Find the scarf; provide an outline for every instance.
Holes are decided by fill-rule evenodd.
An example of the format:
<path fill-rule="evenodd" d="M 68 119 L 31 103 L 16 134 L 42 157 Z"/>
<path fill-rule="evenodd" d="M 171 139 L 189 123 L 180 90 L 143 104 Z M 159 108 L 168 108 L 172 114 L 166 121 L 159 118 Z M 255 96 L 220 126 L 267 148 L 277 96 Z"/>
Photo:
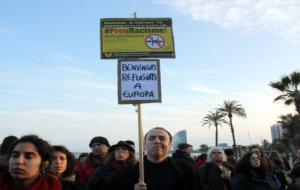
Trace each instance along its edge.
<path fill-rule="evenodd" d="M 127 166 L 127 162 L 123 161 L 119 161 L 113 160 L 115 161 L 112 161 L 111 165 L 112 169 L 118 173 L 121 173 Z"/>
<path fill-rule="evenodd" d="M 27 190 L 62 190 L 62 187 L 59 181 L 56 177 L 52 176 L 39 176 Z M 1 176 L 0 177 L 0 189 L 3 190 L 19 190 L 19 189 L 14 183 L 13 178 L 8 174 L 10 173 L 6 173 Z"/>

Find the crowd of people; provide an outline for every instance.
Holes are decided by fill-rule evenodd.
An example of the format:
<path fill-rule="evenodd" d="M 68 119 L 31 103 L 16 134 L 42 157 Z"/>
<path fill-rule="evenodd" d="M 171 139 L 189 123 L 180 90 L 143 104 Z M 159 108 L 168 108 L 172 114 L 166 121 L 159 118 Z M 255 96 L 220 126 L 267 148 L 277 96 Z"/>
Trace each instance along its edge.
<path fill-rule="evenodd" d="M 4 139 L 0 148 L 0 190 L 300 190 L 300 149 L 297 153 L 296 158 L 291 166 L 285 155 L 273 149 L 267 154 L 258 146 L 252 146 L 236 160 L 233 153 L 232 149 L 223 149 L 219 147 L 212 147 L 206 154 L 202 154 L 195 159 L 192 155 L 192 145 L 185 143 L 178 144 L 178 149 L 170 156 L 172 141 L 172 136 L 166 128 L 156 127 L 146 133 L 144 139 L 145 155 L 143 159 L 144 167 L 144 181 L 139 177 L 139 160 L 136 160 L 134 143 L 130 140 L 122 140 L 111 146 L 107 138 L 101 136 L 97 136 L 91 139 L 89 145 L 91 152 L 80 156 L 77 160 L 65 146 L 59 145 L 51 145 L 45 140 L 36 135 L 28 135 L 18 138 L 14 136 L 9 136 Z"/>

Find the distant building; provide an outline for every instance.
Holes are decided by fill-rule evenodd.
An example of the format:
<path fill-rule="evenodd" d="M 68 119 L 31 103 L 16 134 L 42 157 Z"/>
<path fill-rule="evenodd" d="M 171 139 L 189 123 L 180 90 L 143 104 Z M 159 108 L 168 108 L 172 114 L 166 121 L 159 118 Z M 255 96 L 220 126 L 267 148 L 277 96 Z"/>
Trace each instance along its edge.
<path fill-rule="evenodd" d="M 283 132 L 281 124 L 275 124 L 271 126 L 271 129 L 272 141 L 277 140 L 279 140 L 283 138 Z"/>
<path fill-rule="evenodd" d="M 223 149 L 230 148 L 227 143 L 220 143 L 219 142 L 218 147 L 221 147 Z"/>
<path fill-rule="evenodd" d="M 176 151 L 178 147 L 178 144 L 183 143 L 187 143 L 187 131 L 185 130 L 184 130 L 177 132 L 173 137 L 172 141 L 173 147 L 173 151 Z"/>

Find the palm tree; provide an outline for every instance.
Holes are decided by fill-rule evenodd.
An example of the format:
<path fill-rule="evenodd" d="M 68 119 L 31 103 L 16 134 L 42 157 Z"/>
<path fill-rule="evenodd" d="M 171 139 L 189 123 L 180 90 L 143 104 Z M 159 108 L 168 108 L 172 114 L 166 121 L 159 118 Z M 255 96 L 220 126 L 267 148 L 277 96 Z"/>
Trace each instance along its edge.
<path fill-rule="evenodd" d="M 225 114 L 228 117 L 229 121 L 229 125 L 231 130 L 233 141 L 233 148 L 235 155 L 236 160 L 237 158 L 237 154 L 236 143 L 234 129 L 232 119 L 233 115 L 236 115 L 243 118 L 246 118 L 246 114 L 245 110 L 242 105 L 237 102 L 239 101 L 231 100 L 225 100 L 218 110 Z"/>
<path fill-rule="evenodd" d="M 294 104 L 298 113 L 299 116 L 300 114 L 300 93 L 299 89 L 300 81 L 300 72 L 293 71 L 289 76 L 284 75 L 286 76 L 281 77 L 280 81 L 275 82 L 271 82 L 269 85 L 273 88 L 278 90 L 283 93 L 274 99 L 274 101 L 281 100 L 283 100 L 286 105 Z"/>
<path fill-rule="evenodd" d="M 201 122 L 202 124 L 202 126 L 208 125 L 210 127 L 212 125 L 216 126 L 215 127 L 215 146 L 219 145 L 218 144 L 218 126 L 220 126 L 224 123 L 227 123 L 227 121 L 223 118 L 227 115 L 223 113 L 222 113 L 218 110 L 214 111 L 216 112 L 211 112 L 211 111 L 204 117 L 203 118 Z"/>

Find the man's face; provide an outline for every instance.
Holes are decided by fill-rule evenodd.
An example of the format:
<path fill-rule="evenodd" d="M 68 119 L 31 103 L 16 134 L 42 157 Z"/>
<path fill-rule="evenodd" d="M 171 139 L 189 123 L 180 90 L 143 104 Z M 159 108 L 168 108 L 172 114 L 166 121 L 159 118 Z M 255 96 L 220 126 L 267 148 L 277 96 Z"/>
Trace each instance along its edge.
<path fill-rule="evenodd" d="M 153 129 L 149 131 L 147 136 L 145 140 L 145 149 L 147 153 L 147 158 L 151 158 L 149 159 L 155 161 L 162 161 L 168 157 L 168 154 L 171 148 L 171 145 L 170 138 L 167 132 L 163 130 L 159 129 Z"/>
<path fill-rule="evenodd" d="M 107 154 L 108 150 L 108 146 L 104 144 L 96 143 L 95 143 L 91 145 L 92 153 L 95 155 L 101 155 L 99 156 L 103 157 Z"/>
<path fill-rule="evenodd" d="M 188 147 L 183 150 L 187 155 L 191 156 L 192 154 L 192 147 Z"/>

